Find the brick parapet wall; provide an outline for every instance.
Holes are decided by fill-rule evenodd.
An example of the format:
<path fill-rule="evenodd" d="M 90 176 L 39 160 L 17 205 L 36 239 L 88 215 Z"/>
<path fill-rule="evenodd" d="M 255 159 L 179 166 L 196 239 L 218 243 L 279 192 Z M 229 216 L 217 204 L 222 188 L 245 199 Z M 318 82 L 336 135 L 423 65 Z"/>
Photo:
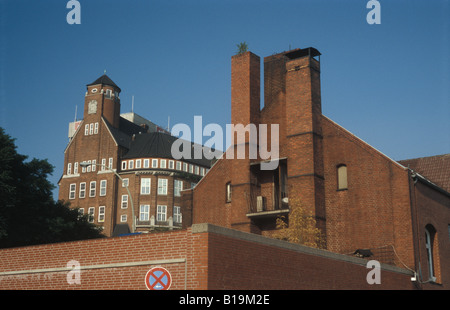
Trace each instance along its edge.
<path fill-rule="evenodd" d="M 122 289 L 145 290 L 145 276 L 148 270 L 156 266 L 162 266 L 169 270 L 173 279 L 172 290 L 237 289 L 370 289 L 376 288 L 387 289 L 412 289 L 411 272 L 394 266 L 382 265 L 380 285 L 369 285 L 366 281 L 367 274 L 371 269 L 366 268 L 367 260 L 333 253 L 239 231 L 208 224 L 197 224 L 186 230 L 181 231 L 139 235 L 24 247 L 0 250 L 0 289 Z M 67 284 L 67 274 L 71 270 L 65 267 L 70 260 L 77 260 L 81 265 L 80 284 Z"/>

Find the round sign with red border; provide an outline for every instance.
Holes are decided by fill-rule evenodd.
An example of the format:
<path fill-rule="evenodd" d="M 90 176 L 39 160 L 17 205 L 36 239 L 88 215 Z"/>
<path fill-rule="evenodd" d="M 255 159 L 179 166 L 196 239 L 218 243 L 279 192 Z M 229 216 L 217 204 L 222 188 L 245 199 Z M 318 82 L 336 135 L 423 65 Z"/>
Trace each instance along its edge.
<path fill-rule="evenodd" d="M 168 290 L 170 287 L 172 282 L 172 278 L 168 270 L 162 267 L 154 267 L 148 271 L 145 277 L 145 282 L 147 289 L 152 290 Z"/>

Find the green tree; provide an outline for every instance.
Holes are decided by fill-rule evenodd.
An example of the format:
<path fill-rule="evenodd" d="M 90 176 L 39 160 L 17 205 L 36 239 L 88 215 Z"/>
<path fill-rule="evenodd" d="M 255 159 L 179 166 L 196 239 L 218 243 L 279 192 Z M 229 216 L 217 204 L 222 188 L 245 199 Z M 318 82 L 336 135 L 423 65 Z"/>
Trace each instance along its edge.
<path fill-rule="evenodd" d="M 68 203 L 60 201 L 55 202 L 52 196 L 53 185 L 47 179 L 53 171 L 53 166 L 46 160 L 33 159 L 27 162 L 27 156 L 18 154 L 13 139 L 0 128 L 0 248 L 77 240 L 102 237 L 101 231 L 95 226 L 87 221 L 87 217 L 79 216 L 77 209 L 71 209 Z"/>

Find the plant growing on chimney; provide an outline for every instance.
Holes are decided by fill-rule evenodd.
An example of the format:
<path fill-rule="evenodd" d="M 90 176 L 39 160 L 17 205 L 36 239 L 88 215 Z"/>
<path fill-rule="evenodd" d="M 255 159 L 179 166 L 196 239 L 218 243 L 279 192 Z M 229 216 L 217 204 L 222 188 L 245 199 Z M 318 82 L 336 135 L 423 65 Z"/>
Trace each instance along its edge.
<path fill-rule="evenodd" d="M 237 55 L 243 54 L 244 53 L 248 51 L 248 46 L 246 42 L 245 41 L 238 44 L 237 45 L 238 50 L 236 54 Z"/>

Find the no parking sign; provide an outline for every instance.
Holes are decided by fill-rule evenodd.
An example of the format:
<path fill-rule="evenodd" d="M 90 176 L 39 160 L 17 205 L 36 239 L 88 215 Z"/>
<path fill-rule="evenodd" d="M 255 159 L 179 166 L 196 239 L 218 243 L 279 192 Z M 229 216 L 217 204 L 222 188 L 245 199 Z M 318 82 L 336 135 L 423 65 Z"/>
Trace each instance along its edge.
<path fill-rule="evenodd" d="M 145 277 L 145 281 L 146 287 L 150 290 L 167 290 L 171 287 L 172 280 L 171 276 L 168 270 L 162 267 L 154 267 L 148 271 Z"/>

